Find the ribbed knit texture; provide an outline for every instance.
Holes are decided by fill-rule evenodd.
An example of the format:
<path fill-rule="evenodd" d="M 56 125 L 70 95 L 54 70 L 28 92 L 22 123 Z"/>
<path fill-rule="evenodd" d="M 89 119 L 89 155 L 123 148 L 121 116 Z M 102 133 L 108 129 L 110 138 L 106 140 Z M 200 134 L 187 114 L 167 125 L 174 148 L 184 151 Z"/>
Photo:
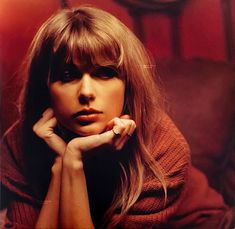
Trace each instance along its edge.
<path fill-rule="evenodd" d="M 155 159 L 162 169 L 164 174 L 164 178 L 166 182 L 167 190 L 167 201 L 165 206 L 164 203 L 164 194 L 162 185 L 150 171 L 147 171 L 148 173 L 143 186 L 142 192 L 138 201 L 134 204 L 129 213 L 121 223 L 120 226 L 127 228 L 148 228 L 157 227 L 161 228 L 167 225 L 169 218 L 176 213 L 176 210 L 182 200 L 184 189 L 188 176 L 188 170 L 190 163 L 190 154 L 189 148 L 185 140 L 173 123 L 167 116 L 164 116 L 157 127 L 155 135 L 155 141 L 154 148 L 152 152 Z"/>
<path fill-rule="evenodd" d="M 146 175 L 140 197 L 127 214 L 118 226 L 118 228 L 130 228 L 128 229 L 143 228 L 206 228 L 202 226 L 207 224 L 207 228 L 223 229 L 230 228 L 233 216 L 231 210 L 224 204 L 220 195 L 208 187 L 207 181 L 204 175 L 190 165 L 190 159 L 189 148 L 183 137 L 169 118 L 165 115 L 162 119 L 156 130 L 155 137 L 155 145 L 152 154 L 163 170 L 167 187 L 167 202 L 164 206 L 164 193 L 161 184 L 147 168 Z M 23 163 L 19 148 L 19 142 L 17 141 L 19 134 L 16 128 L 8 132 L 2 145 L 0 157 L 1 166 L 0 167 L 1 182 L 12 194 L 12 198 L 8 208 L 5 228 L 33 228 L 38 216 L 40 209 L 40 204 L 31 194 L 30 188 L 22 174 L 22 169 Z"/>

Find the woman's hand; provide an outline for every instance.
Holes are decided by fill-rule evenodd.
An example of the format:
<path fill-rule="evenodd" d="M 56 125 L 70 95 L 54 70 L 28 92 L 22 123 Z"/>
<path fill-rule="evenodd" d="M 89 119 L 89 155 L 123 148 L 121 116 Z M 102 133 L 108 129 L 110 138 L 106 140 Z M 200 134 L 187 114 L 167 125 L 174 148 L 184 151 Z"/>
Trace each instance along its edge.
<path fill-rule="evenodd" d="M 59 155 L 56 159 L 52 169 L 57 168 L 59 172 L 52 172 L 56 175 L 52 177 L 46 198 L 52 204 L 43 204 L 37 223 L 36 228 L 58 228 L 58 221 L 60 221 L 60 226 L 64 228 L 94 228 L 91 217 L 90 212 L 86 181 L 83 169 L 82 154 L 86 152 L 108 144 L 115 150 L 121 150 L 135 130 L 136 126 L 134 121 L 127 115 L 122 116 L 119 118 L 115 118 L 108 123 L 106 130 L 104 133 L 83 137 L 78 137 L 73 139 L 66 145 L 65 141 L 53 131 L 57 124 L 57 120 L 52 109 L 48 108 L 43 114 L 41 119 L 32 127 L 37 136 L 43 139 L 47 143 L 49 147 Z M 57 175 L 61 173 L 61 166 L 63 162 L 63 167 L 61 175 Z"/>
<path fill-rule="evenodd" d="M 74 159 L 80 160 L 82 159 L 82 155 L 84 152 L 92 150 L 102 146 L 103 145 L 110 145 L 113 149 L 118 151 L 121 150 L 132 135 L 135 130 L 136 126 L 135 122 L 127 115 L 124 115 L 119 118 L 115 118 L 110 121 L 107 125 L 106 131 L 103 133 L 89 136 L 85 137 L 80 137 L 72 139 L 68 144 L 66 149 L 66 153 L 64 154 L 70 154 L 73 158 Z"/>
<path fill-rule="evenodd" d="M 51 108 L 47 108 L 43 114 L 41 119 L 38 120 L 33 127 L 33 130 L 37 136 L 43 139 L 48 145 L 52 150 L 56 152 L 58 156 L 56 157 L 53 165 L 51 169 L 52 173 L 51 179 L 46 197 L 40 212 L 35 228 L 58 228 L 59 215 L 60 195 L 61 178 L 62 162 L 62 158 L 66 148 L 66 143 L 59 136 L 54 133 L 54 129 L 57 124 L 57 121 Z"/>
<path fill-rule="evenodd" d="M 33 129 L 37 136 L 43 139 L 53 151 L 55 151 L 59 156 L 63 156 L 66 153 L 70 160 L 82 160 L 82 153 L 92 150 L 103 145 L 110 145 L 115 150 L 121 150 L 126 143 L 132 135 L 135 130 L 136 126 L 135 121 L 131 120 L 129 115 L 124 115 L 119 118 L 115 118 L 110 121 L 107 125 L 106 130 L 104 133 L 93 135 L 85 137 L 79 137 L 72 139 L 67 145 L 61 137 L 54 133 L 54 129 L 57 124 L 57 120 L 55 116 L 52 108 L 47 108 L 44 112 L 41 119 L 40 119 L 34 124 Z"/>
<path fill-rule="evenodd" d="M 64 153 L 66 148 L 66 144 L 63 139 L 56 134 L 54 132 L 54 128 L 55 128 L 57 124 L 57 120 L 55 116 L 54 117 L 54 112 L 52 108 L 47 108 L 42 115 L 42 118 L 40 119 L 34 124 L 33 129 L 33 130 L 37 136 L 43 139 L 52 150 L 56 152 L 59 156 L 63 156 Z"/>
<path fill-rule="evenodd" d="M 94 150 L 108 144 L 116 150 L 121 150 L 124 145 L 135 130 L 136 126 L 133 120 L 130 120 L 129 116 L 126 115 L 119 118 L 115 118 L 108 123 L 106 131 L 103 133 L 89 136 L 85 137 L 80 137 L 72 139 L 68 144 L 63 158 L 63 166 L 62 181 L 61 192 L 60 205 L 61 209 L 60 214 L 60 226 L 63 228 L 94 228 L 91 216 L 85 175 L 83 167 L 82 155 L 86 153 L 87 151 Z"/>
<path fill-rule="evenodd" d="M 130 119 L 130 116 L 128 115 L 123 115 L 119 118 L 115 118 L 110 121 L 107 125 L 106 131 L 107 130 L 111 130 L 114 134 L 115 135 L 111 144 L 113 145 L 114 149 L 119 150 L 121 150 L 132 135 L 136 128 L 136 125 L 134 121 Z"/>

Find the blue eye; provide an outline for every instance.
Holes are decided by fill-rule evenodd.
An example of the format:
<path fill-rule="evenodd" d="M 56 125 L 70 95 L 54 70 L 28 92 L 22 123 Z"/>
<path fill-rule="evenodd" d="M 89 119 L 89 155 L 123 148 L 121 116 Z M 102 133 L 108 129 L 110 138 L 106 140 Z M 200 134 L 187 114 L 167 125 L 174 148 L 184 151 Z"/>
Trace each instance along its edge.
<path fill-rule="evenodd" d="M 100 66 L 102 67 L 99 67 L 92 72 L 92 76 L 93 76 L 104 79 L 109 79 L 114 77 L 118 77 L 119 75 L 118 70 L 114 67 L 104 66 Z"/>

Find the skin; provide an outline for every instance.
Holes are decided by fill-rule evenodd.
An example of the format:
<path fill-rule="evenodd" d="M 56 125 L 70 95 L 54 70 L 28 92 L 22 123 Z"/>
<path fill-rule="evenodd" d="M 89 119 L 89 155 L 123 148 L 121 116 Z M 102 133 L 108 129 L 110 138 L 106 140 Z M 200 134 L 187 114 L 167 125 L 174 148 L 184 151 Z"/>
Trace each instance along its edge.
<path fill-rule="evenodd" d="M 103 145 L 109 144 L 116 151 L 121 150 L 135 130 L 136 126 L 134 121 L 127 115 L 121 115 L 124 102 L 124 96 L 125 86 L 123 81 L 119 78 L 115 76 L 107 79 L 95 77 L 88 73 L 84 73 L 79 79 L 75 79 L 68 82 L 55 81 L 49 85 L 52 102 L 52 108 L 48 108 L 43 114 L 41 119 L 33 126 L 33 131 L 48 144 L 49 147 L 55 151 L 58 155 L 52 167 L 52 176 L 48 191 L 35 228 L 94 228 L 90 212 L 87 190 L 86 179 L 83 168 L 83 155 L 88 151 L 95 151 L 97 147 L 102 148 Z M 93 120 L 83 125 L 75 119 L 72 119 L 71 116 L 82 109 L 91 107 L 102 112 Z M 53 130 L 58 124 L 62 125 L 69 130 L 78 135 L 67 143 L 58 135 Z"/>
<path fill-rule="evenodd" d="M 55 114 L 59 121 L 68 129 L 81 136 L 87 136 L 96 134 L 100 133 L 104 131 L 106 127 L 108 122 L 115 117 L 119 117 L 122 111 L 124 100 L 124 94 L 125 86 L 123 81 L 117 77 L 95 76 L 87 72 L 83 74 L 81 78 L 76 78 L 71 80 L 67 82 L 57 81 L 49 85 L 50 92 L 51 96 L 52 104 Z M 80 111 L 84 109 L 91 109 L 91 108 L 96 110 L 100 112 L 97 116 L 97 120 L 90 122 L 86 123 L 86 125 L 81 125 L 76 119 L 72 117 L 75 113 Z"/>

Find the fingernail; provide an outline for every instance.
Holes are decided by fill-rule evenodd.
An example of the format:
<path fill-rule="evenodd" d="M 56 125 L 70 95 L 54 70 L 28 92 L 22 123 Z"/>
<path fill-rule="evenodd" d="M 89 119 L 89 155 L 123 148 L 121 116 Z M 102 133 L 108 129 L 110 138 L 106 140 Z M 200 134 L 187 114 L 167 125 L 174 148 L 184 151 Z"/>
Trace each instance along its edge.
<path fill-rule="evenodd" d="M 120 135 L 120 131 L 118 127 L 119 126 L 114 126 L 112 130 L 115 135 Z"/>
<path fill-rule="evenodd" d="M 48 108 L 43 112 L 42 116 L 46 115 L 45 114 L 53 112 L 53 109 L 52 108 Z"/>

